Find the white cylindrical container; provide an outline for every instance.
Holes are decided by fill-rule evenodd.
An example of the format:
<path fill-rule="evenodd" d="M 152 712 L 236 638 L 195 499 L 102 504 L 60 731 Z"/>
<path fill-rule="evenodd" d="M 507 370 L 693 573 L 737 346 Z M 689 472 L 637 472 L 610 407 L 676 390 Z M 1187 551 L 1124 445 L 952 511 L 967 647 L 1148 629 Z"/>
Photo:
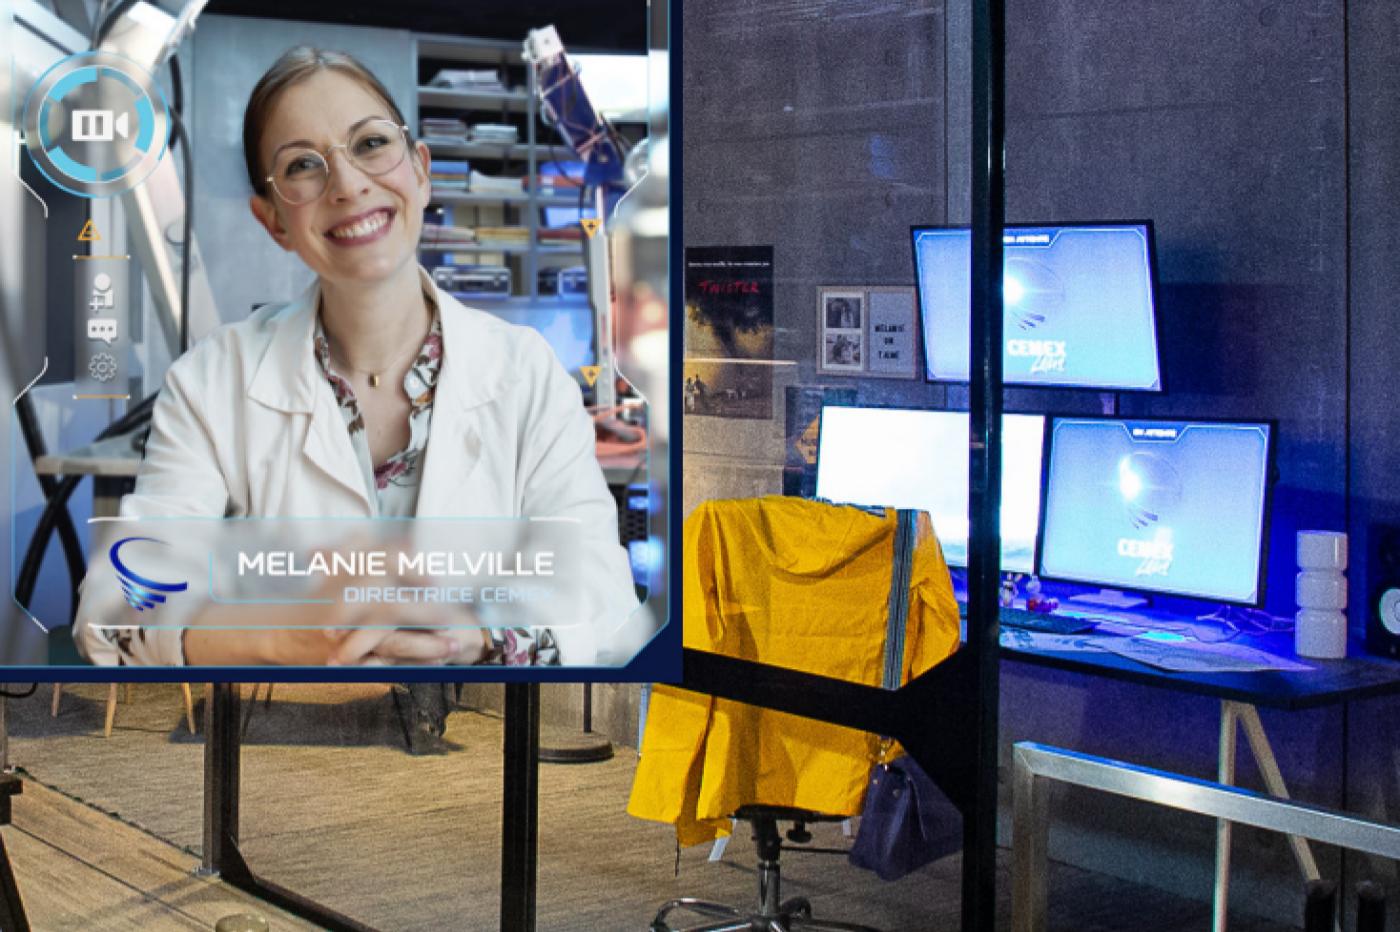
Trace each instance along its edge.
<path fill-rule="evenodd" d="M 1346 580 L 1342 573 L 1319 570 L 1305 570 L 1298 573 L 1296 579 L 1296 603 L 1299 608 L 1341 611 L 1347 607 L 1347 595 Z"/>
<path fill-rule="evenodd" d="M 1297 563 L 1300 570 L 1329 570 L 1341 573 L 1347 569 L 1348 553 L 1347 535 L 1343 532 L 1329 531 L 1300 531 L 1297 535 Z"/>
<path fill-rule="evenodd" d="M 1298 656 L 1322 659 L 1344 659 L 1347 653 L 1347 623 L 1345 614 L 1341 611 L 1309 609 L 1299 609 L 1295 619 L 1295 649 Z"/>
<path fill-rule="evenodd" d="M 1296 578 L 1296 601 L 1299 609 L 1295 617 L 1295 650 L 1299 656 L 1323 659 L 1342 659 L 1347 653 L 1347 620 L 1344 611 L 1347 605 L 1347 584 L 1344 574 L 1347 564 L 1347 535 L 1341 531 L 1298 531 L 1297 540 L 1297 560 L 1300 571 Z"/>

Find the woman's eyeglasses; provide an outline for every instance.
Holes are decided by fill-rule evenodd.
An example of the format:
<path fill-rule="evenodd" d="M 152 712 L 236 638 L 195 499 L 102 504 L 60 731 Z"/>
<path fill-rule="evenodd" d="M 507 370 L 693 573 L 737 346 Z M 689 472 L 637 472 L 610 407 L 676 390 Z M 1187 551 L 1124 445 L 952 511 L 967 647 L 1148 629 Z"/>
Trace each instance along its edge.
<path fill-rule="evenodd" d="M 289 204 L 298 205 L 314 201 L 323 195 L 329 183 L 330 173 L 329 156 L 336 148 L 344 149 L 348 160 L 365 175 L 376 176 L 388 173 L 402 163 L 408 150 L 408 128 L 383 119 L 372 119 L 353 131 L 345 143 L 333 146 L 322 152 L 307 147 L 294 147 L 280 150 L 274 160 L 273 171 L 266 180 L 280 197 Z"/>

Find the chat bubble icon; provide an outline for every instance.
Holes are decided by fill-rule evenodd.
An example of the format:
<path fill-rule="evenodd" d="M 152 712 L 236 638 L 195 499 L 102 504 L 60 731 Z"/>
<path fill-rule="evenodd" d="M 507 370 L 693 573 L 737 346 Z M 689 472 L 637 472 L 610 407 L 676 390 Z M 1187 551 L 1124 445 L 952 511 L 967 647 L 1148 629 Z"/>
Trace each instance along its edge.
<path fill-rule="evenodd" d="M 117 337 L 117 320 L 113 318 L 95 318 L 87 320 L 87 335 L 89 340 L 102 340 L 109 346 Z"/>

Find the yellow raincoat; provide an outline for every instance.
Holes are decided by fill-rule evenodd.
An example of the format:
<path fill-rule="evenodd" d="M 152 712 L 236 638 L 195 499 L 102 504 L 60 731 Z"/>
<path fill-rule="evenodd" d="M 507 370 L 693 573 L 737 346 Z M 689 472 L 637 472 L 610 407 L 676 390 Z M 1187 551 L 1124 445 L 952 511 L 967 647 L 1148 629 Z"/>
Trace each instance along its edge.
<path fill-rule="evenodd" d="M 683 639 L 685 646 L 874 686 L 881 684 L 896 522 L 894 510 L 878 516 L 859 509 L 786 497 L 704 502 L 684 523 Z M 693 845 L 728 833 L 729 815 L 745 804 L 785 805 L 841 816 L 859 815 L 870 767 L 878 752 L 879 737 L 859 731 L 659 684 L 652 692 L 641 753 L 628 810 L 634 817 L 674 823 L 680 844 Z M 947 567 L 926 515 L 920 517 L 912 566 L 904 668 L 905 682 L 949 657 L 959 645 L 959 618 Z"/>

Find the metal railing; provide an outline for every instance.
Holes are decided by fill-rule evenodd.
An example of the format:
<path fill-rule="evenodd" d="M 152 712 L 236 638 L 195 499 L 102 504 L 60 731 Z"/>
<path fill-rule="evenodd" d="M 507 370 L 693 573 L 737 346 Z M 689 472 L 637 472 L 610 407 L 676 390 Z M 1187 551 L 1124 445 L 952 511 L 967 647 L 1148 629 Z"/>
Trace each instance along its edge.
<path fill-rule="evenodd" d="M 1049 797 L 1052 783 L 1068 784 L 1329 844 L 1400 861 L 1400 826 L 1378 823 L 1343 812 L 1261 794 L 1257 792 L 1024 741 L 1013 747 L 1013 882 L 1012 925 L 1014 932 L 1043 932 L 1046 928 Z"/>

